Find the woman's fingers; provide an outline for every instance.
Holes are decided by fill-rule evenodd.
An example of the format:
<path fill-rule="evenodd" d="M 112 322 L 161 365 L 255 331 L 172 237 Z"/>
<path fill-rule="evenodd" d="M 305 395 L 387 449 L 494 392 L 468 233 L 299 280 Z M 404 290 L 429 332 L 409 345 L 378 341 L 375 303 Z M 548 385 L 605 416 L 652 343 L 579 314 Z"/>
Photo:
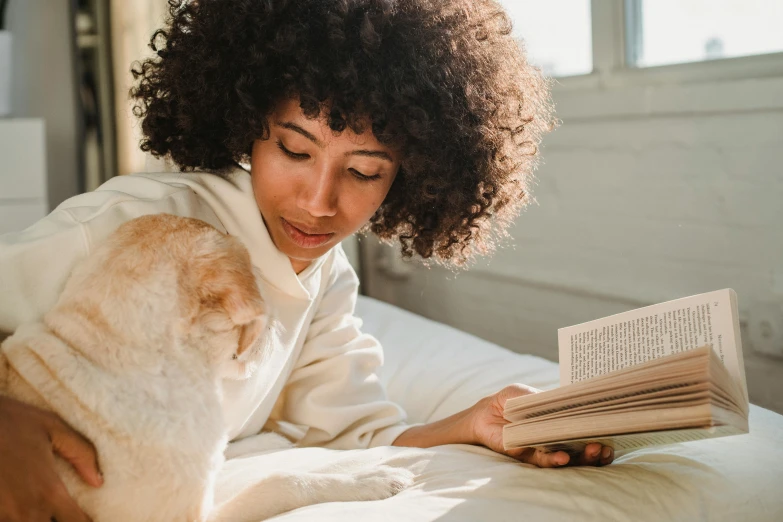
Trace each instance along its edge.
<path fill-rule="evenodd" d="M 589 443 L 584 449 L 582 453 L 576 460 L 575 464 L 580 465 L 594 466 L 597 465 L 601 455 L 602 445 L 598 443 Z"/>
<path fill-rule="evenodd" d="M 565 451 L 559 451 L 551 453 L 541 451 L 537 451 L 540 467 L 544 467 L 548 468 L 555 467 L 560 467 L 568 465 L 572 459 Z"/>
<path fill-rule="evenodd" d="M 582 454 L 577 460 L 576 465 L 601 466 L 610 464 L 614 458 L 614 452 L 612 448 L 608 446 L 604 446 L 599 443 L 591 443 L 586 446 Z"/>
<path fill-rule="evenodd" d="M 91 522 L 90 518 L 83 512 L 69 494 L 65 486 L 58 480 L 57 485 L 50 495 L 49 501 L 52 507 L 54 514 L 54 519 L 58 522 Z"/>
<path fill-rule="evenodd" d="M 529 449 L 516 458 L 522 462 L 534 465 L 541 468 L 545 468 L 562 467 L 566 465 L 570 462 L 570 456 L 565 451 L 550 452 L 540 449 L 527 448 Z"/>
<path fill-rule="evenodd" d="M 61 522 L 85 522 L 89 520 L 73 501 L 57 473 L 54 451 L 63 456 L 83 475 L 89 475 L 90 469 L 97 475 L 97 466 L 94 447 L 54 414 L 0 395 L 0 520 L 34 522 L 48 522 L 54 517 Z"/>
<path fill-rule="evenodd" d="M 608 446 L 604 446 L 601 453 L 600 465 L 607 465 L 612 463 L 614 459 L 614 449 Z"/>
<path fill-rule="evenodd" d="M 49 435 L 54 452 L 70 463 L 87 484 L 99 488 L 103 483 L 103 478 L 100 472 L 97 460 L 97 453 L 92 443 L 57 417 L 54 417 L 49 424 Z"/>
<path fill-rule="evenodd" d="M 602 466 L 610 464 L 614 458 L 614 450 L 608 446 L 603 446 L 599 443 L 591 443 L 586 446 L 583 452 L 576 456 L 570 456 L 566 451 L 548 452 L 542 449 L 527 448 L 516 455 L 509 453 L 513 457 L 522 462 L 530 464 L 543 468 L 563 467 L 567 465 L 576 466 Z"/>

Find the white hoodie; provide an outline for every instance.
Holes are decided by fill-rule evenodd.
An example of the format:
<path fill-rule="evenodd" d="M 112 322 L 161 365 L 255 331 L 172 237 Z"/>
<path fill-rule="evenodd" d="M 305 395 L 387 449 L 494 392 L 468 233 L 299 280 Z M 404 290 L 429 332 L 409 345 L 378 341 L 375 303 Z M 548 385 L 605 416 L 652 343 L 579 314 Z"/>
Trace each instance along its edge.
<path fill-rule="evenodd" d="M 304 437 L 299 443 L 342 449 L 363 448 L 390 444 L 407 428 L 402 408 L 387 400 L 376 372 L 384 356 L 377 340 L 360 332 L 361 321 L 353 315 L 359 281 L 340 247 L 333 248 L 297 276 L 288 258 L 274 247 L 255 201 L 249 173 L 237 168 L 227 180 L 208 173 L 138 174 L 113 178 L 93 192 L 76 196 L 62 203 L 52 213 L 24 231 L 0 235 L 0 331 L 11 333 L 23 322 L 38 321 L 54 305 L 74 265 L 121 224 L 138 216 L 162 212 L 204 220 L 218 229 L 242 240 L 261 275 L 260 285 L 263 298 L 281 324 L 278 348 L 255 375 L 244 381 L 224 381 L 224 411 L 230 440 L 236 440 L 259 433 L 269 420 L 272 427 L 293 424 Z"/>

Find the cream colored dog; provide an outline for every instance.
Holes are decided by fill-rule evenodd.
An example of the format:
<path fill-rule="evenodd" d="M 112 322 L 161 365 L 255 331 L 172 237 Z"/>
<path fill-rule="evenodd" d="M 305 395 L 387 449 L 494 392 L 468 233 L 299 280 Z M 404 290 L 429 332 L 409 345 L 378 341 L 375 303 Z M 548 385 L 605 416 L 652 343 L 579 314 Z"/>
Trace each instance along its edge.
<path fill-rule="evenodd" d="M 220 378 L 247 379 L 261 362 L 275 336 L 263 334 L 269 323 L 247 251 L 239 241 L 198 220 L 162 214 L 138 218 L 124 224 L 74 269 L 55 307 L 38 323 L 21 325 L 0 349 L 0 392 L 56 413 L 95 444 L 105 481 L 101 488 L 88 487 L 64 461 L 57 460 L 58 471 L 74 499 L 95 522 L 167 522 L 217 520 L 254 521 L 302 506 L 325 501 L 381 499 L 392 495 L 412 482 L 410 472 L 389 468 L 353 473 L 274 474 L 220 508 L 212 509 L 215 476 L 222 463 L 226 439 L 223 423 L 220 390 Z M 268 448 L 272 449 L 285 439 L 270 434 Z"/>

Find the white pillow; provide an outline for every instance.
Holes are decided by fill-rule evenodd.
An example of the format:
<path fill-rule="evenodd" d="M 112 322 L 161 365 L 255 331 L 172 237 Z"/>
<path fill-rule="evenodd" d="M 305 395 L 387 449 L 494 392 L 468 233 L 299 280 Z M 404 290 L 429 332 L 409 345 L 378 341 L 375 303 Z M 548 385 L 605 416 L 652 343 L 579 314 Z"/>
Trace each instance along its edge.
<path fill-rule="evenodd" d="M 390 399 L 405 408 L 410 423 L 430 422 L 441 419 L 471 406 L 477 401 L 511 383 L 520 383 L 543 389 L 558 386 L 558 365 L 537 356 L 518 354 L 456 329 L 368 297 L 360 296 L 357 304 L 356 315 L 364 321 L 363 331 L 376 337 L 383 346 L 385 359 L 380 376 L 386 387 Z"/>

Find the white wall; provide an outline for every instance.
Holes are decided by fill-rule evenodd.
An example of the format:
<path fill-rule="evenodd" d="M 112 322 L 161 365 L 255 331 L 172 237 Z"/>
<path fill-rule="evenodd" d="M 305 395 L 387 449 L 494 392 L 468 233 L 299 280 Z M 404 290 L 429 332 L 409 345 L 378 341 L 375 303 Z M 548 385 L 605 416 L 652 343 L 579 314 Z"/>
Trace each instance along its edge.
<path fill-rule="evenodd" d="M 80 181 L 79 103 L 74 65 L 75 60 L 74 51 L 73 21 L 69 2 L 46 0 L 16 0 L 9 3 L 7 15 L 8 28 L 13 35 L 12 58 L 12 116 L 18 118 L 44 118 L 45 124 L 47 157 L 46 163 L 49 208 L 54 207 L 65 199 L 79 193 Z"/>
<path fill-rule="evenodd" d="M 46 170 L 45 126 L 43 119 L 0 118 L 0 194 L 0 234 L 21 230 L 31 225 L 48 214 L 49 210 Z"/>
<path fill-rule="evenodd" d="M 464 274 L 418 267 L 406 278 L 393 278 L 378 265 L 378 244 L 367 246 L 365 292 L 478 335 L 517 351 L 557 360 L 556 329 L 644 305 L 732 286 L 739 294 L 749 391 L 752 402 L 783 412 L 783 360 L 756 353 L 760 349 L 783 349 L 783 75 L 751 79 L 730 72 L 746 62 L 728 61 L 728 75 L 694 76 L 678 81 L 671 68 L 649 73 L 637 71 L 608 82 L 593 78 L 564 80 L 554 96 L 563 125 L 545 140 L 534 204 L 518 219 L 513 231 L 514 242 Z M 783 62 L 779 56 L 772 64 L 779 69 Z"/>

